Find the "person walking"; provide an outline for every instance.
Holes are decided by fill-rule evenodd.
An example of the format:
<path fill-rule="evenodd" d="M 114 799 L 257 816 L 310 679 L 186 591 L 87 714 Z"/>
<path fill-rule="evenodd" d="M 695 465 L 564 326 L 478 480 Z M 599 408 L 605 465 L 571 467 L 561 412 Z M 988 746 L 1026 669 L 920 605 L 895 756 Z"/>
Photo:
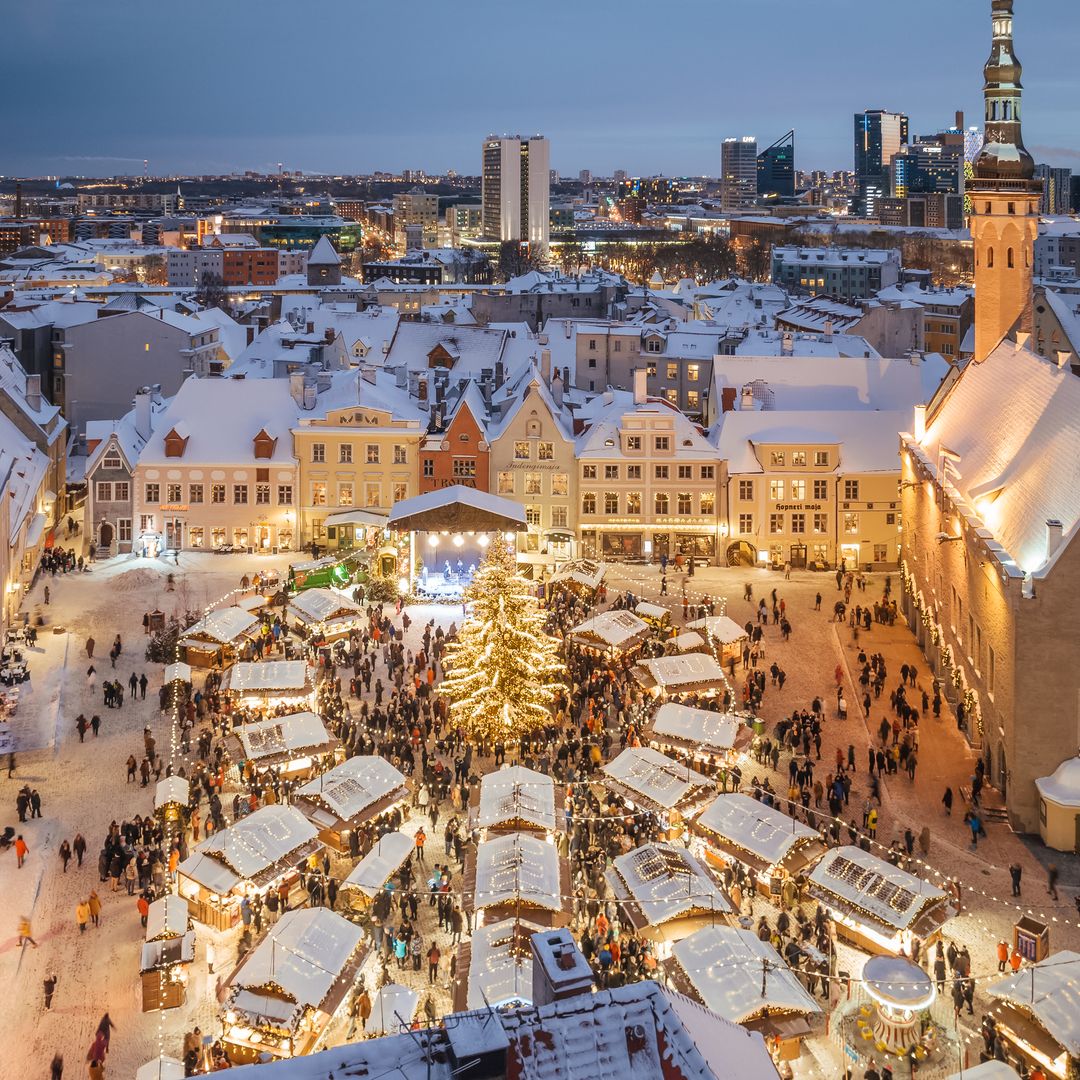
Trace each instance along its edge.
<path fill-rule="evenodd" d="M 72 844 L 72 848 L 77 860 L 77 867 L 81 868 L 87 847 L 86 842 L 81 833 L 77 833 Z"/>
<path fill-rule="evenodd" d="M 58 982 L 58 977 L 54 974 L 50 974 L 43 980 L 44 1000 L 44 1007 L 46 1011 L 50 1010 L 54 993 Z"/>
<path fill-rule="evenodd" d="M 19 921 L 18 932 L 18 947 L 21 947 L 28 942 L 35 948 L 39 947 L 32 936 L 32 928 L 30 920 L 27 916 L 22 916 Z"/>
<path fill-rule="evenodd" d="M 25 858 L 28 853 L 29 849 L 22 835 L 20 833 L 16 839 L 14 847 L 17 858 L 17 868 L 21 869 L 24 864 Z"/>
<path fill-rule="evenodd" d="M 71 848 L 68 841 L 64 840 L 59 849 L 59 857 L 61 858 L 63 866 L 63 872 L 66 874 L 69 862 L 72 856 Z"/>
<path fill-rule="evenodd" d="M 90 919 L 95 927 L 100 927 L 100 922 L 101 902 L 96 890 L 92 890 L 86 902 L 87 902 Z"/>
<path fill-rule="evenodd" d="M 1048 867 L 1047 874 L 1047 893 L 1056 901 L 1059 899 L 1056 885 L 1059 875 L 1059 870 L 1056 864 L 1052 864 Z"/>
<path fill-rule="evenodd" d="M 951 816 L 951 812 L 953 803 L 953 793 L 951 787 L 946 787 L 944 794 L 941 800 L 947 816 Z"/>
<path fill-rule="evenodd" d="M 1021 890 L 1022 868 L 1019 864 L 1014 862 L 1009 867 L 1012 889 L 1012 896 L 1017 897 L 1021 896 Z"/>
<path fill-rule="evenodd" d="M 76 906 L 76 920 L 80 934 L 85 933 L 90 917 L 90 906 L 87 900 L 80 900 Z"/>
<path fill-rule="evenodd" d="M 93 636 L 89 636 L 86 641 L 86 645 L 85 646 L 87 658 L 92 660 L 95 646 L 95 640 Z"/>
<path fill-rule="evenodd" d="M 62 1055 L 57 1052 L 52 1060 L 50 1067 L 50 1080 L 62 1080 L 63 1074 L 64 1060 Z"/>
<path fill-rule="evenodd" d="M 427 954 L 429 984 L 433 984 L 437 983 L 439 966 L 441 959 L 441 953 L 437 945 L 433 942 Z"/>

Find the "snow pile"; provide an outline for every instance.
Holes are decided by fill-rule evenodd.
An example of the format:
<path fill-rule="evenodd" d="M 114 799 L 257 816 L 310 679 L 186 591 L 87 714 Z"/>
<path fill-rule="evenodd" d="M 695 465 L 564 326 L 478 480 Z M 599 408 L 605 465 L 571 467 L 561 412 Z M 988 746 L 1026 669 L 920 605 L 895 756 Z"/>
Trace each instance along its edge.
<path fill-rule="evenodd" d="M 148 568 L 136 568 L 118 575 L 111 583 L 110 588 L 115 591 L 125 593 L 137 592 L 141 589 L 154 587 L 160 584 L 161 574 Z"/>

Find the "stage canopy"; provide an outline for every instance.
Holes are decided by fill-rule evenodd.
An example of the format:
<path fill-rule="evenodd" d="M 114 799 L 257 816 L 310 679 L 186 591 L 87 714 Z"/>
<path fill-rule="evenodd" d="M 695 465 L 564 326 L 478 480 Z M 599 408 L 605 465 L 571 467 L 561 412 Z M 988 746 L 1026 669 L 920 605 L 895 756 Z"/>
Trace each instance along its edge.
<path fill-rule="evenodd" d="M 389 516 L 389 526 L 400 531 L 429 532 L 452 531 L 458 532 L 523 531 L 527 528 L 524 507 L 511 500 L 460 485 L 454 485 L 444 489 L 415 496 L 395 504 Z"/>

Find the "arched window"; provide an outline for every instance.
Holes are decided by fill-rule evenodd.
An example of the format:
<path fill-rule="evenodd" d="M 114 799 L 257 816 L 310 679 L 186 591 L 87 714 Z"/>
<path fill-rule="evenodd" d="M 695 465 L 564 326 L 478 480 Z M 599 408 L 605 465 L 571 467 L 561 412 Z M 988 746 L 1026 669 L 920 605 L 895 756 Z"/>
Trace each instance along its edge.
<path fill-rule="evenodd" d="M 1003 104 L 1003 119 L 1006 121 L 1010 120 L 1011 116 L 1011 105 L 1010 101 L 1006 100 Z"/>
<path fill-rule="evenodd" d="M 1012 247 L 1007 250 L 1007 264 L 1008 268 L 1014 268 L 1014 251 Z"/>
<path fill-rule="evenodd" d="M 987 251 L 987 268 L 993 268 L 994 264 L 994 252 L 993 247 L 989 247 Z"/>

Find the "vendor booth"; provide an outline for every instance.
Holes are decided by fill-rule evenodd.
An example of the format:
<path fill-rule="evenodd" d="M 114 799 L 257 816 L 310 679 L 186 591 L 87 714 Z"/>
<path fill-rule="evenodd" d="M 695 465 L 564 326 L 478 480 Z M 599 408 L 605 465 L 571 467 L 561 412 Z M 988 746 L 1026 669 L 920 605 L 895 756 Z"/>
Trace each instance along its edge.
<path fill-rule="evenodd" d="M 410 1027 L 415 1016 L 420 997 L 417 991 L 397 983 L 387 983 L 377 990 L 371 1001 L 371 1012 L 364 1027 L 364 1035 L 369 1038 L 390 1034 L 396 1034 Z"/>
<path fill-rule="evenodd" d="M 706 862 L 720 867 L 737 861 L 753 876 L 758 891 L 767 896 L 779 897 L 785 881 L 804 873 L 827 848 L 818 831 L 742 792 L 719 795 L 696 820 L 692 829 L 703 839 Z"/>
<path fill-rule="evenodd" d="M 191 666 L 206 667 L 222 666 L 233 661 L 247 643 L 258 635 L 261 624 L 259 619 L 245 608 L 234 605 L 211 611 L 197 622 L 181 633 L 178 645 L 182 651 L 184 660 Z"/>
<path fill-rule="evenodd" d="M 605 877 L 613 896 L 620 904 L 620 920 L 626 920 L 641 938 L 658 942 L 677 941 L 733 912 L 730 902 L 708 869 L 683 848 L 663 842 L 639 847 L 615 859 Z"/>
<path fill-rule="evenodd" d="M 156 783 L 154 797 L 154 810 L 164 822 L 175 822 L 186 819 L 190 796 L 190 787 L 188 779 L 175 775 L 165 777 Z"/>
<path fill-rule="evenodd" d="M 470 808 L 472 820 L 482 839 L 505 833 L 528 832 L 547 838 L 560 828 L 559 821 L 564 808 L 564 793 L 560 788 L 557 792 L 553 777 L 519 766 L 511 766 L 483 776 L 478 788 L 473 789 Z"/>
<path fill-rule="evenodd" d="M 634 606 L 634 613 L 657 631 L 666 632 L 671 628 L 671 609 L 648 601 L 641 601 Z"/>
<path fill-rule="evenodd" d="M 940 937 L 941 928 L 955 912 L 948 894 L 921 879 L 853 845 L 829 850 L 809 874 L 809 893 L 829 910 L 835 921 L 838 932 L 860 947 L 874 953 L 910 954 L 914 939 L 919 939 L 925 955 L 928 946 Z"/>
<path fill-rule="evenodd" d="M 651 635 L 651 629 L 646 622 L 633 613 L 625 610 L 608 610 L 591 617 L 570 631 L 569 638 L 572 643 L 604 653 L 625 653 L 637 648 Z"/>
<path fill-rule="evenodd" d="M 667 817 L 673 828 L 682 820 L 692 818 L 712 796 L 714 791 L 713 781 L 708 777 L 684 765 L 649 747 L 629 747 L 611 761 L 602 766 L 605 786 L 625 799 L 632 808 L 636 807 Z"/>
<path fill-rule="evenodd" d="M 351 904 L 356 910 L 365 910 L 410 857 L 415 849 L 414 838 L 401 832 L 390 832 L 381 837 L 372 848 L 354 868 L 341 884 L 342 892 L 348 893 Z"/>
<path fill-rule="evenodd" d="M 467 856 L 463 878 L 464 903 L 467 912 L 475 917 L 477 927 L 509 918 L 527 918 L 545 927 L 563 927 L 571 920 L 567 899 L 571 894 L 569 863 L 560 857 L 554 844 L 525 833 L 511 833 L 483 841 Z"/>
<path fill-rule="evenodd" d="M 655 696 L 669 696 L 687 693 L 707 693 L 725 690 L 727 684 L 724 672 L 716 658 L 710 654 L 694 652 L 640 660 L 633 666 L 632 673 L 639 684 Z"/>
<path fill-rule="evenodd" d="M 708 652 L 709 649 L 703 637 L 697 631 L 686 631 L 668 639 L 665 643 L 665 650 L 672 655 L 691 652 Z"/>
<path fill-rule="evenodd" d="M 668 980 L 676 989 L 699 1002 L 724 1019 L 761 1033 L 778 1060 L 789 1061 L 800 1056 L 802 1039 L 822 1026 L 823 1010 L 772 945 L 759 939 L 753 931 L 726 925 L 717 925 L 701 929 L 673 946 L 671 959 L 665 963 Z"/>
<path fill-rule="evenodd" d="M 655 711 L 648 733 L 649 740 L 663 749 L 676 750 L 702 761 L 710 758 L 714 760 L 727 758 L 734 749 L 739 733 L 747 731 L 738 714 L 695 708 L 676 702 L 665 702 Z"/>
<path fill-rule="evenodd" d="M 459 949 L 455 977 L 451 989 L 454 1012 L 461 1012 L 533 1004 L 533 954 L 531 946 L 532 935 L 545 929 L 539 925 L 526 920 L 506 919 L 479 928 Z"/>
<path fill-rule="evenodd" d="M 181 896 L 165 895 L 149 905 L 144 943 L 142 948 L 140 968 L 143 1012 L 179 1007 L 186 1002 L 188 977 L 185 967 L 195 959 L 195 937 L 187 901 Z"/>
<path fill-rule="evenodd" d="M 553 587 L 563 588 L 588 598 L 598 590 L 602 584 L 607 570 L 606 564 L 586 559 L 567 560 L 549 579 L 549 584 Z"/>
<path fill-rule="evenodd" d="M 331 758 L 340 745 L 339 740 L 328 732 L 322 720 L 312 712 L 305 711 L 261 720 L 239 726 L 225 741 L 232 760 L 242 767 L 248 765 L 259 773 L 275 768 L 285 778 L 307 777 L 320 770 Z"/>
<path fill-rule="evenodd" d="M 223 930 L 233 926 L 239 918 L 239 904 L 242 896 L 261 893 L 296 879 L 296 863 L 323 848 L 315 828 L 294 808 L 272 803 L 203 840 L 178 867 L 178 892 L 191 903 L 193 917 L 206 925 Z"/>
<path fill-rule="evenodd" d="M 314 688 L 309 667 L 304 660 L 273 660 L 257 662 L 238 662 L 223 673 L 221 687 L 241 706 L 260 708 L 283 705 L 293 707 L 300 711 L 305 707 L 310 707 Z"/>
<path fill-rule="evenodd" d="M 316 1050 L 326 1028 L 348 997 L 365 956 L 363 929 L 326 907 L 286 910 L 255 949 L 248 953 L 227 981 L 222 1014 L 222 1042 L 234 1063 L 256 1062 L 264 1052 L 278 1059 L 304 1055 Z"/>
<path fill-rule="evenodd" d="M 315 826 L 323 843 L 342 853 L 353 851 L 349 835 L 381 814 L 393 809 L 409 795 L 408 783 L 404 775 L 383 757 L 376 755 L 359 755 L 348 759 L 316 777 L 292 794 L 291 804 Z"/>
<path fill-rule="evenodd" d="M 290 600 L 286 612 L 310 639 L 332 641 L 349 635 L 349 631 L 363 629 L 368 623 L 364 608 L 333 589 L 327 588 L 312 588 L 300 592 Z"/>

